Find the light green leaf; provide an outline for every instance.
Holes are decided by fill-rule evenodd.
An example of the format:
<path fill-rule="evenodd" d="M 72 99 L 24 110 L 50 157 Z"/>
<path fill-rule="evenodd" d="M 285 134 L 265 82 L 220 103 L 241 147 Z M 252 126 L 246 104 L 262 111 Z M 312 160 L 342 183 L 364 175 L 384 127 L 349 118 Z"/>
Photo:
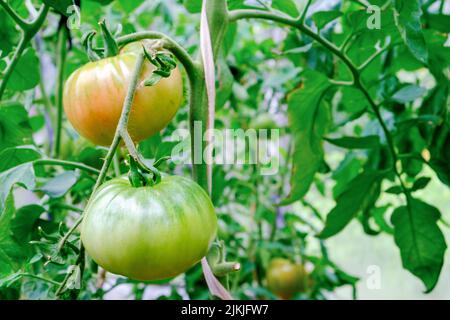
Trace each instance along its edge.
<path fill-rule="evenodd" d="M 416 85 L 409 85 L 402 88 L 398 91 L 392 96 L 392 100 L 402 104 L 415 101 L 417 99 L 421 97 L 425 94 L 426 90 L 426 89 Z"/>
<path fill-rule="evenodd" d="M 79 175 L 74 171 L 67 171 L 49 180 L 46 184 L 39 189 L 48 195 L 53 198 L 61 197 L 68 192 L 73 185 L 77 182 Z"/>
<path fill-rule="evenodd" d="M 300 13 L 294 0 L 272 0 L 272 6 L 273 8 L 288 14 L 289 15 L 293 17 L 297 17 Z"/>
<path fill-rule="evenodd" d="M 322 136 L 326 133 L 329 124 L 330 118 L 328 107 L 321 101 L 325 92 L 330 86 L 328 79 L 322 74 L 312 71 L 308 71 L 304 73 L 305 81 L 302 87 L 291 94 L 288 100 L 288 114 L 294 142 L 293 165 L 291 179 L 291 190 L 289 196 L 280 204 L 284 205 L 289 204 L 303 197 L 308 191 L 316 173 L 322 164 L 323 156 Z"/>
<path fill-rule="evenodd" d="M 35 185 L 34 169 L 32 163 L 25 163 L 0 173 L 0 210 L 4 210 L 5 203 L 10 192 L 12 187 L 16 184 L 20 184 L 28 189 L 33 189 Z"/>
<path fill-rule="evenodd" d="M 332 10 L 330 11 L 320 11 L 313 14 L 312 18 L 316 25 L 319 30 L 321 29 L 329 23 L 343 15 L 342 14 L 342 12 L 337 10 Z"/>
<path fill-rule="evenodd" d="M 428 53 L 424 37 L 421 28 L 421 20 L 422 10 L 419 0 L 394 0 L 395 8 L 395 13 L 394 14 L 396 25 L 406 46 L 407 46 L 412 55 L 421 62 L 426 63 L 428 59 Z"/>

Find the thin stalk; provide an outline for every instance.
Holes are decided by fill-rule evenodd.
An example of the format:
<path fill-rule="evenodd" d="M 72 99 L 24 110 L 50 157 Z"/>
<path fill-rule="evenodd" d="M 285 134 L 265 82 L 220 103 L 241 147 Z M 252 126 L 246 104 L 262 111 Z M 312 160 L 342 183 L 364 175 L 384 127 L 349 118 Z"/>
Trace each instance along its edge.
<path fill-rule="evenodd" d="M 57 56 L 57 70 L 58 74 L 57 79 L 55 94 L 55 99 L 57 110 L 55 140 L 53 152 L 53 156 L 58 159 L 59 157 L 61 145 L 62 123 L 63 117 L 63 92 L 64 72 L 67 53 L 67 32 L 65 27 L 61 27 L 58 33 Z"/>
<path fill-rule="evenodd" d="M 22 273 L 17 276 L 26 277 L 37 279 L 46 282 L 51 283 L 51 284 L 59 286 L 60 284 L 60 283 L 51 279 L 46 278 L 41 276 L 28 273 Z"/>
<path fill-rule="evenodd" d="M 98 175 L 100 174 L 100 170 L 82 163 L 55 159 L 40 159 L 33 161 L 33 164 L 37 166 L 43 166 L 47 165 L 56 166 L 61 166 L 70 168 L 79 169 L 93 174 Z"/>
<path fill-rule="evenodd" d="M 109 149 L 97 180 L 95 184 L 90 198 L 86 206 L 87 207 L 94 194 L 103 182 L 106 176 L 107 172 L 114 157 L 117 148 L 120 142 L 122 133 L 127 127 L 130 113 L 136 90 L 144 61 L 144 55 L 139 53 L 136 63 L 135 68 L 131 77 L 130 83 L 124 103 L 122 113 L 117 126 L 113 141 Z M 76 230 L 83 220 L 85 212 L 84 212 L 77 220 L 73 226 L 72 226 L 61 240 L 57 249 L 61 250 L 71 234 Z"/>

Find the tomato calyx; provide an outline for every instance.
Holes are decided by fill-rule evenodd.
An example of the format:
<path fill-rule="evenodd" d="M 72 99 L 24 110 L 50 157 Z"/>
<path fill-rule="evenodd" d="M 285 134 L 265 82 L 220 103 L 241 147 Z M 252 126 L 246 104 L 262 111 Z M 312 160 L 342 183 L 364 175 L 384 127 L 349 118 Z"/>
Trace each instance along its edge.
<path fill-rule="evenodd" d="M 161 180 L 161 174 L 159 170 L 154 166 L 152 166 L 141 163 L 135 159 L 130 155 L 129 159 L 130 169 L 128 176 L 130 182 L 132 186 L 136 188 L 146 186 L 152 186 L 158 184 Z"/>
<path fill-rule="evenodd" d="M 102 36 L 104 44 L 104 48 L 96 48 L 93 43 L 94 37 L 97 33 L 95 30 L 91 31 L 84 36 L 82 43 L 84 47 L 90 61 L 92 62 L 100 60 L 104 58 L 111 57 L 115 56 L 119 54 L 119 47 L 116 41 L 108 28 L 106 24 L 105 19 L 98 22 L 102 32 Z"/>
<path fill-rule="evenodd" d="M 162 51 L 154 50 L 153 49 L 149 51 L 143 44 L 142 46 L 145 56 L 156 68 L 152 73 L 149 78 L 144 81 L 144 86 L 153 86 L 157 84 L 162 78 L 166 78 L 170 77 L 171 73 L 177 66 L 177 64 L 174 58 L 170 53 Z"/>

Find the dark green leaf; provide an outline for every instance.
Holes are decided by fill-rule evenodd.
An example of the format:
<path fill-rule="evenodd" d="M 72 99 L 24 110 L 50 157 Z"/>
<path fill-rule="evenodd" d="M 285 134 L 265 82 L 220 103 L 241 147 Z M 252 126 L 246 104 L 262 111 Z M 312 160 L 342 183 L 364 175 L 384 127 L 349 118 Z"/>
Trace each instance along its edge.
<path fill-rule="evenodd" d="M 399 194 L 403 193 L 403 191 L 402 187 L 398 186 L 393 186 L 389 188 L 385 191 L 387 193 L 399 195 Z"/>
<path fill-rule="evenodd" d="M 19 165 L 28 162 L 35 160 L 40 158 L 40 152 L 33 147 L 23 146 L 18 146 L 20 147 L 7 148 L 0 152 L 0 159 L 3 159 L 0 163 L 0 172 L 2 172 Z"/>
<path fill-rule="evenodd" d="M 66 16 L 69 14 L 68 9 L 70 6 L 74 5 L 74 1 L 72 0 L 42 0 L 43 2 L 51 7 L 60 13 L 66 15 Z"/>
<path fill-rule="evenodd" d="M 379 138 L 379 137 L 375 135 L 370 135 L 372 136 L 358 137 L 345 137 L 334 139 L 326 138 L 325 140 L 328 142 L 337 146 L 349 149 L 367 149 L 374 148 L 378 147 L 380 143 Z"/>
<path fill-rule="evenodd" d="M 391 219 L 394 226 L 394 238 L 396 243 L 400 250 L 403 266 L 412 273 L 421 279 L 426 287 L 427 292 L 431 291 L 437 283 L 444 259 L 444 254 L 447 248 L 444 237 L 436 222 L 440 217 L 440 213 L 438 209 L 417 199 L 409 198 L 409 205 L 397 208 L 393 213 Z"/>
<path fill-rule="evenodd" d="M 385 174 L 382 172 L 364 172 L 352 180 L 347 187 L 339 196 L 336 201 L 336 206 L 331 210 L 327 216 L 325 226 L 318 237 L 323 238 L 328 238 L 340 232 L 357 214 L 359 212 L 368 208 L 370 204 L 374 204 L 374 196 L 378 196 L 379 193 L 380 183 Z"/>
<path fill-rule="evenodd" d="M 421 177 L 415 181 L 411 189 L 411 191 L 415 191 L 420 190 L 425 188 L 431 180 L 431 178 L 427 177 Z"/>
<path fill-rule="evenodd" d="M 25 163 L 10 169 L 1 173 L 0 174 L 0 210 L 4 209 L 6 199 L 10 192 L 12 187 L 16 184 L 20 184 L 28 189 L 33 189 L 35 185 L 34 171 L 32 163 Z"/>

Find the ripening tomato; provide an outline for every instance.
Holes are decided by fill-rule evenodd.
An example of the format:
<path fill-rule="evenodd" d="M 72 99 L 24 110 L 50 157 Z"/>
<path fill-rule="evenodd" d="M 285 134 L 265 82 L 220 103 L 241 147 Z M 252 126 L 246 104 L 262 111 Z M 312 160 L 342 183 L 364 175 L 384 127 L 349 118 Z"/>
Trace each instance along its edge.
<path fill-rule="evenodd" d="M 131 76 L 135 66 L 137 55 L 136 44 L 130 44 L 129 50 L 126 46 L 119 55 L 88 63 L 74 72 L 68 79 L 65 85 L 63 101 L 65 111 L 68 119 L 76 130 L 83 136 L 95 144 L 107 146 L 111 143 L 120 117 Z M 130 114 L 128 129 L 131 136 L 136 143 L 163 129 L 175 115 L 182 102 L 183 94 L 182 76 L 178 68 L 174 68 L 170 77 L 161 79 L 156 85 L 147 87 L 142 85 L 138 86 Z M 146 60 L 140 79 L 142 81 L 148 78 L 155 68 L 150 62 Z"/>
<path fill-rule="evenodd" d="M 126 177 L 115 178 L 103 184 L 94 195 L 86 209 L 86 214 L 81 227 L 81 238 L 88 254 L 101 266 L 109 272 L 123 275 L 136 280 L 157 280 L 166 279 L 180 274 L 201 260 L 206 254 L 216 234 L 217 220 L 212 202 L 205 191 L 196 183 L 184 177 L 164 175 L 161 181 L 153 186 L 133 187 Z"/>
<path fill-rule="evenodd" d="M 287 259 L 280 258 L 276 258 L 270 261 L 266 276 L 267 284 L 270 291 L 271 291 L 279 297 L 283 299 L 291 299 L 295 293 L 304 292 L 306 288 L 308 275 L 302 264 L 294 263 Z"/>

